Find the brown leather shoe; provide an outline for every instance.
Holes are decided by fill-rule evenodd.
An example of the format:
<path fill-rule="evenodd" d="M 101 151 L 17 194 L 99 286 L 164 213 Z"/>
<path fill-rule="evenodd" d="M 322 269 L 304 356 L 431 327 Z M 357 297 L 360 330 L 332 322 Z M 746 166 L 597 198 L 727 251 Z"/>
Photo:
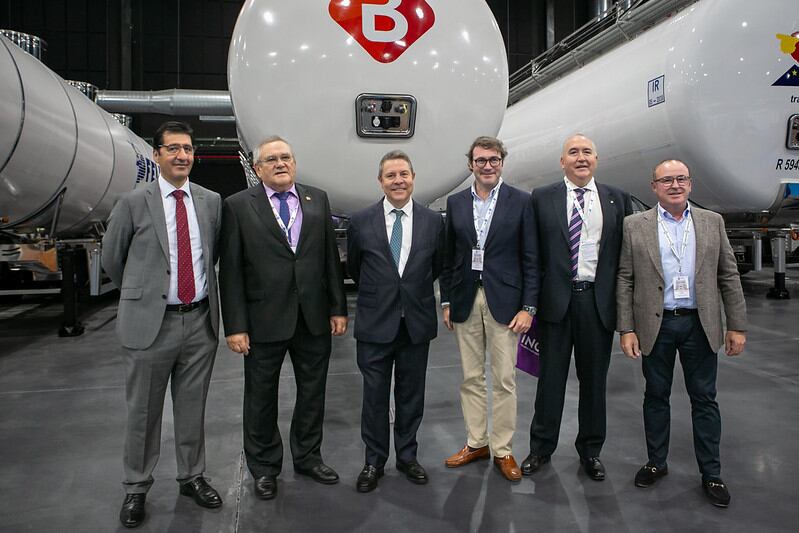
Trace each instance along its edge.
<path fill-rule="evenodd" d="M 445 465 L 449 468 L 453 468 L 465 465 L 474 461 L 484 459 L 488 459 L 490 456 L 489 447 L 485 446 L 478 448 L 472 448 L 466 445 L 463 449 L 445 460 Z"/>
<path fill-rule="evenodd" d="M 508 481 L 519 481 L 522 477 L 521 471 L 512 455 L 508 455 L 504 457 L 494 457 L 494 463 Z"/>

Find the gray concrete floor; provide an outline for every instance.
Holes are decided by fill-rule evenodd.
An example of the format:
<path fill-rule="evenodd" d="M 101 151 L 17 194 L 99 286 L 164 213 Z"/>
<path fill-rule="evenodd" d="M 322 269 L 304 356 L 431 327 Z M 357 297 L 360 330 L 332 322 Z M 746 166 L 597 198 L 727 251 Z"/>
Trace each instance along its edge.
<path fill-rule="evenodd" d="M 444 468 L 443 459 L 460 448 L 465 439 L 458 395 L 461 369 L 453 335 L 443 330 L 431 346 L 424 420 L 419 435 L 419 461 L 428 469 L 430 484 L 414 486 L 395 471 L 392 458 L 376 492 L 359 495 L 353 486 L 364 460 L 359 431 L 361 379 L 355 361 L 355 343 L 350 334 L 335 341 L 329 376 L 323 452 L 326 462 L 340 472 L 341 484 L 325 487 L 294 473 L 287 455 L 277 498 L 264 503 L 253 496 L 250 477 L 243 465 L 241 447 L 242 362 L 221 342 L 206 409 L 208 475 L 225 500 L 222 509 L 203 510 L 177 492 L 171 410 L 167 400 L 160 459 L 147 501 L 147 517 L 140 532 L 333 532 L 358 531 L 421 532 L 622 531 L 795 531 L 799 429 L 799 355 L 796 322 L 799 312 L 799 281 L 788 281 L 794 300 L 770 301 L 763 297 L 772 280 L 768 272 L 747 274 L 744 279 L 751 325 L 745 354 L 737 359 L 720 356 L 719 395 L 723 423 L 722 474 L 732 493 L 732 505 L 726 510 L 714 508 L 704 499 L 693 453 L 689 407 L 679 369 L 675 377 L 669 475 L 649 490 L 634 488 L 631 478 L 646 459 L 641 415 L 643 382 L 639 363 L 624 358 L 616 345 L 609 375 L 608 437 L 602 456 L 609 478 L 600 484 L 583 475 L 572 443 L 576 434 L 576 377 L 570 377 L 560 445 L 549 467 L 515 485 L 504 480 L 488 461 L 452 470 Z M 56 336 L 60 310 L 57 300 L 32 299 L 13 306 L 0 306 L 0 532 L 102 532 L 124 530 L 116 519 L 123 498 L 121 458 L 125 404 L 120 352 L 114 333 L 116 298 L 110 294 L 92 303 L 83 318 L 87 330 L 81 338 L 61 339 Z M 536 385 L 535 378 L 518 373 L 518 429 L 513 443 L 519 462 L 528 453 L 528 431 Z M 286 362 L 281 383 L 280 429 L 286 438 L 295 394 L 291 364 Z M 789 269 L 789 276 L 799 280 L 799 269 Z"/>

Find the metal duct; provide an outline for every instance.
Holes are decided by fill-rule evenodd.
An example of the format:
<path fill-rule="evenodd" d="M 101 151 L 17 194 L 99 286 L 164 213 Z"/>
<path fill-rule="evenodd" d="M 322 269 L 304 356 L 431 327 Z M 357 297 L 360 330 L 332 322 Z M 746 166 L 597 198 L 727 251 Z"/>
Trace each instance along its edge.
<path fill-rule="evenodd" d="M 187 116 L 202 115 L 233 116 L 233 109 L 229 93 L 224 91 L 172 89 L 157 91 L 128 91 L 102 90 L 98 92 L 96 103 L 102 108 L 109 112 L 130 114 L 137 113 L 151 113 L 167 115 Z"/>
<path fill-rule="evenodd" d="M 43 52 L 47 47 L 46 41 L 36 36 L 16 31 L 5 29 L 0 29 L 0 33 L 6 37 L 24 51 L 41 61 Z"/>

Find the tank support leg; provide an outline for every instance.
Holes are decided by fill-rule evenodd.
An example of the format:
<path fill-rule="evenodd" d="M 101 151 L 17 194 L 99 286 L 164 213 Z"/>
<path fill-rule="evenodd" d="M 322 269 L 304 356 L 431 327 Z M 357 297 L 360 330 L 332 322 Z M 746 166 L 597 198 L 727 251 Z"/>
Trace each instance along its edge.
<path fill-rule="evenodd" d="M 77 254 L 75 249 L 67 248 L 63 250 L 61 259 L 62 281 L 62 288 L 61 292 L 62 296 L 64 310 L 62 327 L 59 330 L 59 337 L 72 337 L 82 335 L 84 331 L 84 327 L 78 320 L 78 293 L 76 285 L 76 264 Z"/>
<path fill-rule="evenodd" d="M 786 240 L 789 235 L 780 233 L 771 239 L 771 245 L 774 268 L 774 285 L 767 293 L 767 298 L 784 300 L 785 299 L 790 299 L 790 294 L 785 285 L 786 269 Z"/>

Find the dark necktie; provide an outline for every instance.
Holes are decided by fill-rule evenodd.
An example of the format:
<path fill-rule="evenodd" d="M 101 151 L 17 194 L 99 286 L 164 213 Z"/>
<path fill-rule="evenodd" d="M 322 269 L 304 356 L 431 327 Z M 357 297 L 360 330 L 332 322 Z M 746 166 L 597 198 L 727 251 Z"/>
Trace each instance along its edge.
<path fill-rule="evenodd" d="M 190 234 L 188 225 L 187 212 L 183 199 L 185 192 L 181 190 L 176 190 L 171 193 L 175 199 L 176 228 L 177 242 L 177 293 L 179 300 L 185 304 L 191 303 L 195 296 L 195 285 Z"/>
<path fill-rule="evenodd" d="M 290 220 L 290 213 L 289 206 L 287 200 L 288 196 L 291 192 L 286 191 L 284 192 L 278 192 L 275 194 L 279 200 L 279 215 L 288 233 L 288 228 Z"/>
<path fill-rule="evenodd" d="M 580 212 L 584 210 L 584 194 L 587 189 L 579 188 L 574 189 L 580 208 L 579 212 L 576 204 L 574 204 L 569 224 L 569 236 L 571 256 L 571 268 L 572 280 L 576 280 L 578 273 L 578 264 L 581 233 L 583 222 Z"/>
<path fill-rule="evenodd" d="M 393 209 L 391 213 L 395 214 L 395 220 L 392 229 L 390 244 L 391 252 L 396 266 L 399 267 L 400 258 L 402 243 L 402 227 L 401 218 L 403 214 L 403 211 L 399 209 Z"/>

